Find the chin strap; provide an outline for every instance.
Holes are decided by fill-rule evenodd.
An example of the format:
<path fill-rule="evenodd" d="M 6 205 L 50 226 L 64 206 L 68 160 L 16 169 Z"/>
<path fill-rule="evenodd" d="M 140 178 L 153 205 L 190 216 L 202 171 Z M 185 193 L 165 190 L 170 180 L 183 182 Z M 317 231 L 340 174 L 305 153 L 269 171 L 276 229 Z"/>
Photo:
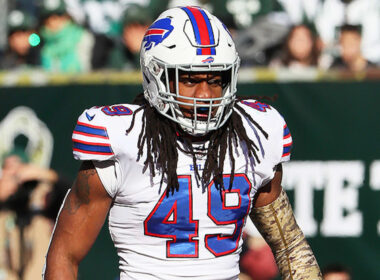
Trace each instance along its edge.
<path fill-rule="evenodd" d="M 283 189 L 278 198 L 268 205 L 261 207 L 252 209 L 251 218 L 257 228 L 268 244 L 271 248 L 277 263 L 278 267 L 283 279 L 288 280 L 321 280 L 322 276 L 321 272 L 313 253 L 303 233 L 296 222 L 289 200 Z"/>

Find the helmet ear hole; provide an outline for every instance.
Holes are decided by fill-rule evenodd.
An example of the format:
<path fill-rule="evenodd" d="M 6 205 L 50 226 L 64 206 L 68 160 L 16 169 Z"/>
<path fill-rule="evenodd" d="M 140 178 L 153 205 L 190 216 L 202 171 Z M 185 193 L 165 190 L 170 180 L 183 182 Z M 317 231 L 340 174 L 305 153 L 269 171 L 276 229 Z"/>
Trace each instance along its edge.
<path fill-rule="evenodd" d="M 153 72 L 155 75 L 159 75 L 159 74 L 161 70 L 161 68 L 155 63 L 154 63 L 152 68 Z"/>

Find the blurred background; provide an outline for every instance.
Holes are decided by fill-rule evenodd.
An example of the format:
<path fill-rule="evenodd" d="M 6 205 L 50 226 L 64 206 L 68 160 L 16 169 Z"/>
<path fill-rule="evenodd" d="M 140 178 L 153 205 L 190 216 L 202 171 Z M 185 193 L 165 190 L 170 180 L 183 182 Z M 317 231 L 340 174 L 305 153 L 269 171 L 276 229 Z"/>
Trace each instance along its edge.
<path fill-rule="evenodd" d="M 325 279 L 334 280 L 334 275 L 346 277 L 341 279 L 380 279 L 380 174 L 380 33 L 380 0 L 112 0 L 0 0 L 0 161 L 2 168 L 0 172 L 0 279 L 39 279 L 49 239 L 60 204 L 80 165 L 71 156 L 71 134 L 78 116 L 83 110 L 92 106 L 131 102 L 142 90 L 139 66 L 139 52 L 141 41 L 147 28 L 160 13 L 171 6 L 196 5 L 206 8 L 226 24 L 235 40 L 242 62 L 239 78 L 238 95 L 263 95 L 263 101 L 275 106 L 286 119 L 294 140 L 292 161 L 284 166 L 283 184 L 289 195 L 299 223 L 306 235 L 325 275 Z M 254 230 L 247 230 L 244 235 L 245 243 L 241 260 L 242 280 L 262 280 L 279 279 L 270 250 Z M 118 279 L 117 257 L 105 225 L 96 243 L 81 266 L 79 279 Z"/>

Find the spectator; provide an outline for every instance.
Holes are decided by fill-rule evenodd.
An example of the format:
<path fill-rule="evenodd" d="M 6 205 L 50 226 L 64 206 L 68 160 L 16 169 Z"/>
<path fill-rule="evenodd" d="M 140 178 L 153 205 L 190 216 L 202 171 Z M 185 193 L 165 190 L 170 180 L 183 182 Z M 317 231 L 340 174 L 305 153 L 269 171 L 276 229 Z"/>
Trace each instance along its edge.
<path fill-rule="evenodd" d="M 115 42 L 115 48 L 111 51 L 108 66 L 115 69 L 130 70 L 135 70 L 140 68 L 140 63 L 139 56 L 141 43 L 148 27 L 149 27 L 153 20 L 147 8 L 136 4 L 130 6 L 125 12 L 122 19 L 122 24 L 123 26 L 121 39 Z"/>
<path fill-rule="evenodd" d="M 346 24 L 341 27 L 340 30 L 339 44 L 340 56 L 334 60 L 331 68 L 347 69 L 353 72 L 362 71 L 367 69 L 371 67 L 375 67 L 375 65 L 367 60 L 362 54 L 361 49 L 361 43 L 362 39 L 361 34 L 361 30 L 360 26 L 350 25 Z"/>
<path fill-rule="evenodd" d="M 24 151 L 20 148 L 16 148 L 5 157 L 2 166 L 0 178 L 0 241 L 0 275 L 8 280 L 35 279 L 39 279 L 41 274 L 44 258 L 48 245 L 55 218 L 58 212 L 58 208 L 62 201 L 68 185 L 54 170 L 42 168 L 33 164 L 27 162 L 27 157 Z"/>
<path fill-rule="evenodd" d="M 352 279 L 351 274 L 351 272 L 349 268 L 341 264 L 335 263 L 337 264 L 331 264 L 327 265 L 324 269 L 322 269 L 323 280 L 350 280 Z"/>
<path fill-rule="evenodd" d="M 82 27 L 74 23 L 69 15 L 67 14 L 63 0 L 51 1 L 45 0 L 41 10 L 42 22 L 41 34 L 44 42 L 41 55 L 43 68 L 50 71 L 67 72 L 76 73 L 89 71 L 91 68 L 91 58 L 93 49 L 94 41 L 93 35 Z"/>
<path fill-rule="evenodd" d="M 317 38 L 315 34 L 312 29 L 305 24 L 299 24 L 301 25 L 296 25 L 291 28 L 288 34 L 282 51 L 277 58 L 274 58 L 270 64 L 270 66 L 275 67 L 284 67 L 297 68 L 314 67 L 318 66 L 319 52 Z"/>
<path fill-rule="evenodd" d="M 1 62 L 0 69 L 20 69 L 40 65 L 40 53 L 39 36 L 35 34 L 37 25 L 37 19 L 27 13 L 20 10 L 14 10 L 10 12 L 8 19 L 8 48 Z M 30 40 L 34 38 L 34 41 Z"/>
<path fill-rule="evenodd" d="M 135 34 L 139 33 L 138 37 L 142 37 L 154 16 L 158 16 L 162 11 L 166 9 L 168 0 L 162 0 L 158 1 L 152 0 L 141 1 L 127 0 L 99 0 L 95 1 L 91 0 L 66 0 L 68 11 L 77 22 L 85 23 L 95 35 L 95 39 L 94 54 L 92 60 L 92 66 L 94 70 L 110 67 L 127 70 L 139 68 L 138 62 L 136 65 L 135 59 L 126 46 L 124 33 L 126 25 L 136 24 L 130 28 L 129 32 Z M 134 39 L 134 43 L 139 49 L 141 41 Z M 132 34 L 127 37 L 133 38 Z"/>
<path fill-rule="evenodd" d="M 318 33 L 322 40 L 325 47 L 323 48 L 331 49 L 333 48 L 338 37 L 339 26 L 343 26 L 344 24 L 359 25 L 362 27 L 362 36 L 361 47 L 363 56 L 368 60 L 376 63 L 380 63 L 380 54 L 379 50 L 380 46 L 380 1 L 368 0 L 324 0 L 321 11 L 317 15 L 315 22 Z"/>

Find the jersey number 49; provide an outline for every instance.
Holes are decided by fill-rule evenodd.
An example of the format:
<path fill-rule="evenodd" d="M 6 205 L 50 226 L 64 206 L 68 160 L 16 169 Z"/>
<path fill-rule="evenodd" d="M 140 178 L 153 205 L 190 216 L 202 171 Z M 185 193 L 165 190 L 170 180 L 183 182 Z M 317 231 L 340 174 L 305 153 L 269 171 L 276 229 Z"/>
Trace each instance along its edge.
<path fill-rule="evenodd" d="M 167 196 L 165 191 L 153 210 L 144 222 L 144 227 L 145 235 L 161 238 L 166 238 L 170 239 L 166 243 L 166 253 L 168 258 L 197 258 L 199 251 L 199 243 L 198 239 L 199 221 L 193 219 L 193 200 L 191 178 L 190 174 L 178 176 L 179 186 L 179 190 L 172 195 Z M 207 215 L 216 225 L 222 227 L 228 225 L 234 225 L 234 230 L 229 234 L 206 234 L 204 242 L 207 249 L 216 256 L 221 256 L 232 253 L 237 250 L 245 219 L 249 212 L 251 201 L 250 196 L 251 184 L 245 174 L 235 174 L 232 189 L 221 192 L 217 190 L 213 181 L 208 185 L 207 192 Z M 224 175 L 223 179 L 225 186 L 229 186 L 230 179 L 230 175 Z M 230 204 L 228 201 L 233 197 L 234 203 Z"/>

